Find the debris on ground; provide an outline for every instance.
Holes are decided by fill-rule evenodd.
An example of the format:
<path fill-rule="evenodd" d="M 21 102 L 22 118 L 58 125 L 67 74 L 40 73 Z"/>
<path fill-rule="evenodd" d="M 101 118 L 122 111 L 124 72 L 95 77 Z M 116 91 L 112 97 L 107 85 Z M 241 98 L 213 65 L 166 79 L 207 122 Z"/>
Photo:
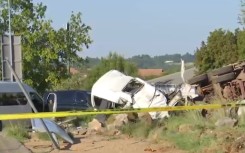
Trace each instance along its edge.
<path fill-rule="evenodd" d="M 228 127 L 234 127 L 238 122 L 238 120 L 237 119 L 233 119 L 228 117 L 224 117 L 217 120 L 219 121 L 216 121 L 215 126 L 220 127 L 225 127 L 223 126 Z"/>

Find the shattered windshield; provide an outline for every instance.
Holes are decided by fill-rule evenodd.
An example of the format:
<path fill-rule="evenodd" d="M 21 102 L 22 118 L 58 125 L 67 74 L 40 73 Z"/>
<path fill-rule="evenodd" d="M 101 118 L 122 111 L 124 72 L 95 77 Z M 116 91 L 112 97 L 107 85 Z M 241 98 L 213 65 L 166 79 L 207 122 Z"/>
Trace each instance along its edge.
<path fill-rule="evenodd" d="M 123 88 L 123 90 L 121 91 L 126 92 L 131 94 L 135 94 L 145 85 L 143 84 L 137 80 L 133 79 Z"/>

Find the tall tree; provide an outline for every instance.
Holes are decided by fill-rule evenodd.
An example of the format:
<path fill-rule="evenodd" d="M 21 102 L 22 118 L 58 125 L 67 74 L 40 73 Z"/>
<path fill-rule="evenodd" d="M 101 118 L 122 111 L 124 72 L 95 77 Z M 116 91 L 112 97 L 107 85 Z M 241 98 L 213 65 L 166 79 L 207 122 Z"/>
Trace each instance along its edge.
<path fill-rule="evenodd" d="M 244 60 L 245 58 L 245 30 L 241 30 L 243 31 L 239 31 L 239 33 L 237 35 L 237 45 L 239 54 L 239 58 L 240 60 Z"/>
<path fill-rule="evenodd" d="M 240 3 L 241 1 L 241 11 L 240 9 L 241 13 L 240 15 L 239 13 L 238 19 L 240 24 L 243 25 L 245 24 L 245 0 L 241 0 Z"/>
<path fill-rule="evenodd" d="M 237 61 L 238 57 L 237 44 L 235 35 L 232 32 L 223 30 L 221 28 L 210 33 L 210 35 L 208 38 L 208 42 L 207 46 L 209 51 L 211 52 L 211 56 L 214 56 L 215 58 L 214 64 L 215 68 L 220 67 L 226 64 L 232 63 Z"/>
<path fill-rule="evenodd" d="M 10 0 L 11 4 L 11 24 L 12 32 L 16 35 L 21 35 L 22 37 L 23 65 L 24 81 L 37 89 L 42 92 L 46 89 L 51 87 L 59 83 L 61 79 L 67 77 L 66 68 L 67 63 L 74 61 L 78 61 L 82 59 L 78 57 L 77 52 L 82 51 L 83 47 L 88 47 L 91 42 L 92 42 L 88 34 L 91 28 L 83 23 L 81 19 L 81 13 L 76 14 L 72 13 L 69 23 L 70 27 L 69 30 L 63 28 L 56 30 L 51 26 L 51 20 L 45 20 L 45 14 L 47 7 L 41 3 L 35 4 L 30 0 Z M 7 33 L 8 29 L 8 19 L 7 0 L 0 0 L 0 6 L 3 10 L 0 19 L 0 34 Z"/>
<path fill-rule="evenodd" d="M 244 27 L 243 29 L 239 30 L 241 29 L 236 29 L 235 33 L 237 37 L 237 45 L 239 54 L 239 58 L 240 60 L 244 60 L 245 58 L 245 34 Z M 238 19 L 240 24 L 244 26 L 245 24 L 245 0 L 241 0 L 241 11 L 240 9 L 241 13 L 239 15 Z"/>
<path fill-rule="evenodd" d="M 204 41 L 202 41 L 201 46 L 202 47 L 198 48 L 197 49 L 195 52 L 196 59 L 195 61 L 195 65 L 199 71 L 199 73 L 202 73 L 208 70 L 209 69 L 213 69 L 214 67 L 213 62 L 214 64 L 215 58 L 214 60 L 214 56 L 212 56 L 210 51 L 208 51 L 207 46 Z"/>
<path fill-rule="evenodd" d="M 207 40 L 207 44 L 206 45 L 203 41 L 201 47 L 197 49 L 195 53 L 196 57 L 195 65 L 199 70 L 200 72 L 204 72 L 211 69 L 217 68 L 237 61 L 239 56 L 237 45 L 237 38 L 236 34 L 232 33 L 233 32 L 223 30 L 221 29 L 217 29 L 210 33 L 210 35 Z"/>

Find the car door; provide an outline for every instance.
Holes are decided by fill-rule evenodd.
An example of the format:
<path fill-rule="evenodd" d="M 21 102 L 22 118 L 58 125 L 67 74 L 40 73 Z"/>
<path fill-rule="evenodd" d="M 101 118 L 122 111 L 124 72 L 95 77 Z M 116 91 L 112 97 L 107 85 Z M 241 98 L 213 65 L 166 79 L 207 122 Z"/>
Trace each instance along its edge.
<path fill-rule="evenodd" d="M 75 105 L 75 110 L 83 110 L 88 109 L 88 100 L 87 96 L 89 96 L 85 93 L 87 92 L 78 91 L 76 92 Z"/>
<path fill-rule="evenodd" d="M 58 109 L 61 111 L 67 111 L 76 110 L 75 103 L 76 103 L 75 98 L 76 100 L 76 93 L 73 91 L 60 91 L 58 95 Z"/>
<path fill-rule="evenodd" d="M 47 106 L 48 106 L 48 110 L 52 112 L 56 112 L 57 110 L 57 94 L 55 93 L 48 93 L 47 97 L 45 98 L 47 99 L 44 99 Z"/>
<path fill-rule="evenodd" d="M 45 104 L 43 100 L 38 94 L 34 92 L 31 92 L 29 93 L 32 101 L 34 105 L 38 112 L 44 112 L 45 110 Z"/>

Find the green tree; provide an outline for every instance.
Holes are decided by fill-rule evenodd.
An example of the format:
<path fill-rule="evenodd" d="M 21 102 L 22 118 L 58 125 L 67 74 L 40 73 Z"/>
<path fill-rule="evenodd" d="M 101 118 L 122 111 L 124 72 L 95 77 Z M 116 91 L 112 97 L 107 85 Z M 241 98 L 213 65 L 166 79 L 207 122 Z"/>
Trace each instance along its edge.
<path fill-rule="evenodd" d="M 49 89 L 51 88 L 59 83 L 61 79 L 68 77 L 66 67 L 68 62 L 76 62 L 81 60 L 77 54 L 79 52 L 83 50 L 83 47 L 87 47 L 92 42 L 88 34 L 91 28 L 83 23 L 81 19 L 81 13 L 76 14 L 72 13 L 69 23 L 70 27 L 69 30 L 63 28 L 56 30 L 51 26 L 51 20 L 45 20 L 45 14 L 47 7 L 41 3 L 35 4 L 30 0 L 10 0 L 11 4 L 11 24 L 12 32 L 16 35 L 22 35 L 23 67 L 24 81 L 32 86 L 42 93 L 45 89 Z M 5 34 L 8 30 L 8 19 L 7 0 L 0 0 L 0 7 L 3 8 L 2 13 L 0 19 L 0 34 Z"/>
<path fill-rule="evenodd" d="M 238 18 L 240 24 L 243 25 L 245 24 L 245 0 L 241 0 L 241 11 L 240 9 L 241 13 Z"/>
<path fill-rule="evenodd" d="M 237 32 L 237 45 L 239 54 L 239 58 L 240 60 L 244 60 L 245 58 L 245 30 L 239 30 L 239 32 Z"/>
<path fill-rule="evenodd" d="M 202 73 L 210 69 L 213 69 L 214 67 L 213 62 L 214 64 L 215 58 L 214 60 L 214 56 L 212 56 L 210 51 L 208 50 L 207 46 L 204 41 L 202 41 L 201 46 L 199 49 L 198 47 L 195 53 L 196 58 L 195 63 L 195 65 L 199 71 L 199 73 Z"/>
<path fill-rule="evenodd" d="M 235 33 L 237 37 L 237 45 L 239 54 L 239 58 L 240 60 L 244 60 L 245 58 L 245 29 L 243 28 L 242 30 L 236 29 Z M 245 0 L 241 0 L 241 13 L 238 18 L 239 19 L 239 23 L 244 26 L 245 22 Z"/>
<path fill-rule="evenodd" d="M 187 52 L 187 53 L 181 56 L 181 60 L 182 59 L 186 62 L 193 62 L 195 59 L 195 57 L 191 54 Z"/>
<path fill-rule="evenodd" d="M 124 73 L 131 76 L 136 76 L 137 74 L 137 67 L 133 64 L 127 61 L 121 56 L 115 53 L 110 53 L 108 57 L 106 58 L 102 58 L 100 64 L 94 68 L 90 71 L 86 80 L 85 81 L 85 88 L 87 89 L 91 89 L 94 83 L 104 74 L 110 70 L 114 69 Z"/>
<path fill-rule="evenodd" d="M 70 78 L 63 79 L 60 83 L 55 86 L 53 86 L 53 90 L 64 90 L 79 89 L 84 89 L 85 79 L 82 75 L 81 73 L 77 73 L 79 74 L 74 74 L 69 77 Z"/>
<path fill-rule="evenodd" d="M 135 56 L 134 55 L 131 59 L 130 57 L 130 61 L 136 64 L 138 66 L 136 67 L 145 68 L 150 68 L 154 67 L 155 63 L 153 59 L 148 55 L 139 55 Z"/>
<path fill-rule="evenodd" d="M 201 73 L 209 70 L 212 69 L 221 67 L 228 64 L 233 63 L 237 61 L 239 56 L 238 52 L 237 43 L 237 35 L 229 31 L 221 30 L 223 29 L 219 29 L 212 32 L 211 32 L 207 40 L 207 43 L 202 42 L 201 47 L 196 50 L 195 54 L 196 58 L 195 65 Z"/>

